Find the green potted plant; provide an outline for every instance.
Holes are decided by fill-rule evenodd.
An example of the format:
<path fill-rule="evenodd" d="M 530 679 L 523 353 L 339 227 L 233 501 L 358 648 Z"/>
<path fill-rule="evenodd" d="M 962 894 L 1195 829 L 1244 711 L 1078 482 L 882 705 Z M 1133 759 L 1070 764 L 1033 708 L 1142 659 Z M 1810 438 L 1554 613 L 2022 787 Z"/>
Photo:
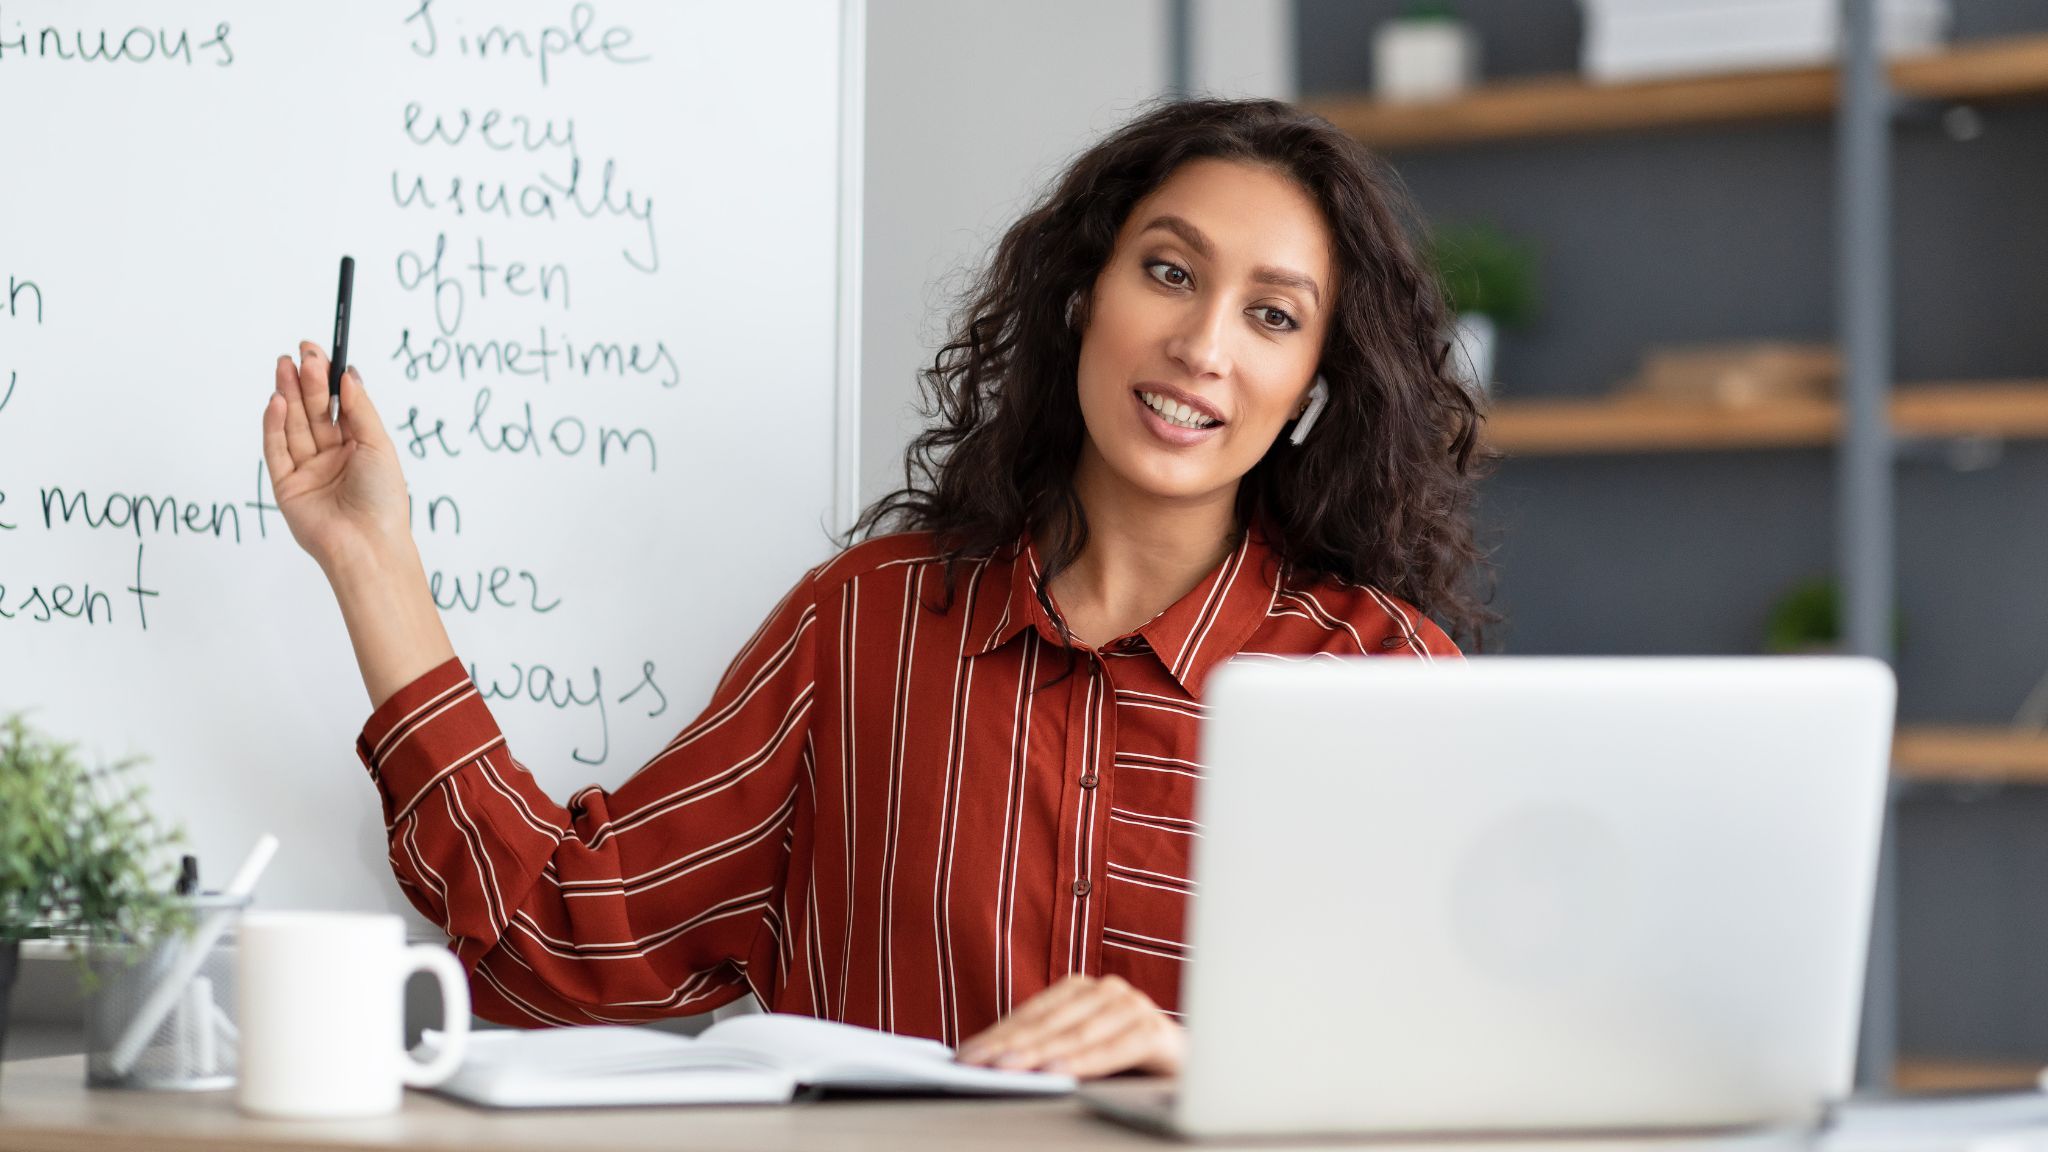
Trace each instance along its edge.
<path fill-rule="evenodd" d="M 1483 393 L 1491 389 L 1498 329 L 1523 326 L 1536 310 L 1535 249 L 1491 224 L 1469 223 L 1444 226 L 1433 231 L 1425 250 L 1457 320 L 1450 337 L 1453 367 L 1470 388 Z"/>
<path fill-rule="evenodd" d="M 1838 583 L 1831 578 L 1815 577 L 1798 582 L 1782 594 L 1771 606 L 1766 624 L 1765 649 L 1772 654 L 1807 655 L 1837 654 L 1844 650 L 1840 619 L 1841 594 Z M 1895 649 L 1904 641 L 1903 626 L 1896 609 L 1892 616 L 1892 643 Z"/>
<path fill-rule="evenodd" d="M 164 849 L 181 839 L 178 832 L 165 830 L 142 804 L 146 791 L 129 776 L 137 759 L 89 769 L 78 760 L 73 746 L 42 736 L 17 712 L 0 721 L 0 1056 L 4 1056 L 6 1021 L 23 940 L 113 941 L 154 939 L 189 926 L 190 914 L 171 891 Z"/>

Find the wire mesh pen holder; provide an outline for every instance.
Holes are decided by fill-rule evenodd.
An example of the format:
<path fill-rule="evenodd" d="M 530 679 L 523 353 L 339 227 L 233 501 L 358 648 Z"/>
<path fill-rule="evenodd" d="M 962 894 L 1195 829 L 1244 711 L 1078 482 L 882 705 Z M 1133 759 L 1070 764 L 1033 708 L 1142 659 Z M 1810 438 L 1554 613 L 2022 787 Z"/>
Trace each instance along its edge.
<path fill-rule="evenodd" d="M 228 1088 L 235 1084 L 238 1033 L 230 1012 L 235 1000 L 235 936 L 240 914 L 249 906 L 251 898 L 209 894 L 185 899 L 198 923 L 223 914 L 230 918 L 228 927 L 202 956 L 193 956 L 194 936 L 182 933 L 154 943 L 93 943 L 86 950 L 93 981 L 84 1001 L 88 1086 L 198 1091 Z M 143 1037 L 136 1034 L 138 1016 L 153 1006 L 162 1009 L 160 1021 Z"/>

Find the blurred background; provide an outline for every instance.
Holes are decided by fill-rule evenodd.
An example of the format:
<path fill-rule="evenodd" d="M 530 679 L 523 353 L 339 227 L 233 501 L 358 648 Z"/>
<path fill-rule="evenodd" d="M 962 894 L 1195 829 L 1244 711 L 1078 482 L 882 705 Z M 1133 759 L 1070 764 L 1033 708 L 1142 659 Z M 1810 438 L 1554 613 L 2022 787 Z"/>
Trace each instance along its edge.
<path fill-rule="evenodd" d="M 1180 91 L 1299 99 L 1382 152 L 1419 202 L 1443 276 L 1464 313 L 1456 347 L 1491 409 L 1489 440 L 1507 456 L 1484 489 L 1480 526 L 1494 548 L 1503 627 L 1487 648 L 1515 654 L 1724 654 L 1845 649 L 1844 589 L 1884 591 L 1901 690 L 1894 861 L 1896 1000 L 1879 1027 L 1894 1036 L 1900 1083 L 1922 1086 L 2024 1083 L 2048 1060 L 2048 697 L 2048 322 L 2048 4 L 2037 0 L 1863 0 L 1889 56 L 1878 162 L 1851 179 L 1840 175 L 1842 0 L 1035 0 L 873 0 L 869 10 L 862 471 L 870 497 L 900 481 L 901 449 L 917 426 L 914 374 L 938 345 L 961 279 L 1064 161 L 1147 99 Z M 1840 479 L 1845 282 L 1865 288 L 1892 436 L 1861 504 Z M 1873 507 L 1892 539 L 1843 571 L 1844 519 Z M 1843 216 L 1859 188 L 1880 213 L 1858 231 Z"/>

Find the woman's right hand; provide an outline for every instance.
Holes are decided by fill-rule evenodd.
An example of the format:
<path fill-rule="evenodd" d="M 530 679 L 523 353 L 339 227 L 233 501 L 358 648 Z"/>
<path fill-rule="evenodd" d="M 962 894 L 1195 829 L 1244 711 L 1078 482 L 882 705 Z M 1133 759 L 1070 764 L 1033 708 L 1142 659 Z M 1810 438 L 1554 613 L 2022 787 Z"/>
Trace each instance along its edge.
<path fill-rule="evenodd" d="M 342 378 L 339 424 L 329 418 L 328 361 L 319 345 L 301 342 L 298 363 L 283 355 L 276 363 L 276 387 L 263 415 L 263 445 L 276 503 L 295 540 L 333 577 L 338 565 L 410 547 L 406 485 L 396 452 L 353 367 Z"/>
<path fill-rule="evenodd" d="M 296 540 L 321 566 L 335 592 L 372 707 L 380 706 L 403 686 L 454 655 L 411 535 L 406 487 L 396 451 L 353 368 L 342 379 L 339 424 L 328 417 L 328 362 L 321 347 L 302 342 L 299 361 L 279 357 L 275 391 L 264 413 L 264 450 L 276 503 Z"/>

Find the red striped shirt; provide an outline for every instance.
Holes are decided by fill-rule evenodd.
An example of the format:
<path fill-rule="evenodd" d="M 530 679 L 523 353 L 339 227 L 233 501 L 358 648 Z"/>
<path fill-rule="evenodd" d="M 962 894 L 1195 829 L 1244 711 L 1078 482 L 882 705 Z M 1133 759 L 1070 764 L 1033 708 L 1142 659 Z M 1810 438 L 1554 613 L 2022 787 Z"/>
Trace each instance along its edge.
<path fill-rule="evenodd" d="M 516 760 L 459 661 L 451 660 L 398 692 L 368 719 L 357 748 L 382 792 L 394 870 L 409 899 L 447 932 L 470 971 L 479 1013 L 523 1025 L 631 1021 L 706 1010 L 752 989 L 765 1006 L 959 1043 L 1067 973 L 1120 974 L 1170 1012 L 1177 1007 L 1197 781 L 1197 725 L 1204 678 L 1233 655 L 1456 655 L 1455 645 L 1413 607 L 1369 587 L 1295 580 L 1254 531 L 1200 585 L 1144 626 L 1096 650 L 1066 647 L 1039 597 L 1036 556 L 1027 541 L 960 568 L 950 605 L 931 538 L 914 532 L 865 541 L 804 576 L 737 656 L 702 714 L 616 790 L 585 789 L 559 806 Z"/>

